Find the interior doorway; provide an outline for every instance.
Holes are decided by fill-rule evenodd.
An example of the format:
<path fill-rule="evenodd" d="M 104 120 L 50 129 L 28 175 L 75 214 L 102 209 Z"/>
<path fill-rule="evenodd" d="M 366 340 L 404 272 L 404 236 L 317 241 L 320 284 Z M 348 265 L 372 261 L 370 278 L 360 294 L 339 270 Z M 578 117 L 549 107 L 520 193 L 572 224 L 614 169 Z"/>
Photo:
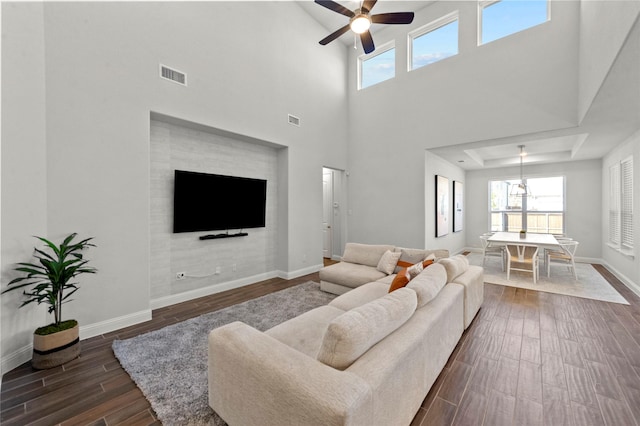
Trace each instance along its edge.
<path fill-rule="evenodd" d="M 322 223 L 323 247 L 322 251 L 324 260 L 338 260 L 341 258 L 343 242 L 343 229 L 342 204 L 344 203 L 342 185 L 343 187 L 343 171 L 325 167 L 323 167 L 322 179 L 323 185 L 323 208 Z"/>

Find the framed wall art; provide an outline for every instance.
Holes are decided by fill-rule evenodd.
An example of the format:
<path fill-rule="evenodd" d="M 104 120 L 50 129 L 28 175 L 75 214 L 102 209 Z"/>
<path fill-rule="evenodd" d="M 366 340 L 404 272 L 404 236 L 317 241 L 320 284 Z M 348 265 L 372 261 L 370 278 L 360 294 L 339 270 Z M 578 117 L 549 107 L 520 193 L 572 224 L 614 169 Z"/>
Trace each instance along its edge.
<path fill-rule="evenodd" d="M 443 176 L 435 175 L 435 187 L 436 198 L 435 202 L 436 214 L 436 237 L 441 237 L 448 234 L 449 212 L 450 201 L 449 194 L 449 179 Z"/>
<path fill-rule="evenodd" d="M 463 208 L 464 198 L 464 187 L 462 182 L 457 181 L 453 181 L 453 232 L 458 232 L 462 231 L 463 227 L 463 222 L 464 212 Z"/>

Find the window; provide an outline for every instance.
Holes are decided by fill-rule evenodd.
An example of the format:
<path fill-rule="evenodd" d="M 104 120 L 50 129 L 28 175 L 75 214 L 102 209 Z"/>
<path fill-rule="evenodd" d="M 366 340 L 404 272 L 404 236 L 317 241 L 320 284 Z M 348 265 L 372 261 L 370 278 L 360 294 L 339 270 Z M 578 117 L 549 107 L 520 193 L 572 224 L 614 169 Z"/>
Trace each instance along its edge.
<path fill-rule="evenodd" d="M 458 12 L 456 11 L 437 20 L 427 25 L 409 33 L 409 62 L 408 67 L 410 71 L 458 54 Z"/>
<path fill-rule="evenodd" d="M 520 183 L 520 180 L 489 181 L 490 203 L 490 231 L 498 231 L 517 232 L 524 229 L 532 233 L 550 233 L 557 234 L 564 233 L 564 216 L 565 212 L 564 193 L 564 177 L 547 177 L 543 178 L 530 178 L 524 180 L 531 194 L 527 198 L 511 194 L 512 187 Z"/>
<path fill-rule="evenodd" d="M 633 220 L 633 158 L 630 157 L 622 161 L 611 166 L 609 172 L 609 244 L 624 253 L 629 254 L 633 254 L 634 245 L 633 242 L 634 237 Z"/>
<path fill-rule="evenodd" d="M 549 20 L 549 4 L 548 0 L 503 0 L 499 1 L 485 1 L 479 3 L 479 44 L 484 44 L 499 39 L 545 22 Z"/>
<path fill-rule="evenodd" d="M 358 88 L 363 89 L 389 79 L 395 77 L 395 48 L 393 43 L 380 47 L 374 54 L 367 55 L 363 55 L 358 58 L 358 71 L 359 81 Z"/>

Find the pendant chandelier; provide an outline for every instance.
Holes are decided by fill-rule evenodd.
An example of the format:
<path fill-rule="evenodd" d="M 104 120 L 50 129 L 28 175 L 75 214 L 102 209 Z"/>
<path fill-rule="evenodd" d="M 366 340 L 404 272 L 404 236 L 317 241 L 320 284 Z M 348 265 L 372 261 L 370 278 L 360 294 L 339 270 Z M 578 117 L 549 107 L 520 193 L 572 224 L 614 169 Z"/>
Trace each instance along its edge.
<path fill-rule="evenodd" d="M 512 185 L 511 191 L 511 195 L 522 197 L 526 197 L 530 195 L 528 188 L 524 181 L 523 172 L 523 158 L 528 154 L 524 151 L 525 145 L 519 145 L 520 151 L 520 183 L 516 185 Z"/>

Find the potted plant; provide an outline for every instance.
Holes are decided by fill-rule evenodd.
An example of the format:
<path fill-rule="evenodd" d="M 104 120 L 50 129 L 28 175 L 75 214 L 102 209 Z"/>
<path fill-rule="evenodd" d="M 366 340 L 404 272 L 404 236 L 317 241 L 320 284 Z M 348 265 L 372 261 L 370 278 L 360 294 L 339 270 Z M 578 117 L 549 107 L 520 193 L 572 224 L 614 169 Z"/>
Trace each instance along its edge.
<path fill-rule="evenodd" d="M 19 307 L 27 305 L 34 302 L 38 304 L 44 303 L 48 305 L 48 312 L 54 314 L 54 323 L 39 328 L 34 331 L 32 366 L 37 369 L 51 368 L 62 364 L 78 357 L 80 352 L 79 335 L 79 326 L 76 320 L 62 321 L 62 305 L 69 301 L 69 297 L 78 290 L 77 282 L 72 281 L 76 276 L 86 273 L 95 273 L 96 269 L 87 265 L 88 260 L 83 258 L 82 250 L 95 245 L 89 242 L 94 238 L 88 238 L 78 242 L 72 242 L 78 234 L 72 233 L 58 246 L 43 237 L 34 237 L 46 244 L 45 250 L 34 248 L 34 257 L 38 258 L 38 263 L 19 263 L 15 270 L 25 274 L 10 281 L 3 293 L 23 288 L 23 294 L 27 297 Z"/>

